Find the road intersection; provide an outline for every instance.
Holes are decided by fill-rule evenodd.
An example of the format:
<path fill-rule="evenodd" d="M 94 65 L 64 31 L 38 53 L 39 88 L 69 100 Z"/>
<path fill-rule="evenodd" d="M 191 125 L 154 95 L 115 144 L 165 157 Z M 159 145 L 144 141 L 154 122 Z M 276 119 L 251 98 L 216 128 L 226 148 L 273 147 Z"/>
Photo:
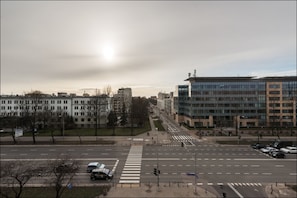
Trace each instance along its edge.
<path fill-rule="evenodd" d="M 105 145 L 1 145 L 1 164 L 10 161 L 20 160 L 21 161 L 31 161 L 35 163 L 46 164 L 48 161 L 66 157 L 80 161 L 81 167 L 80 171 L 74 178 L 73 185 L 89 186 L 98 185 L 105 185 L 108 181 L 91 181 L 88 173 L 86 173 L 86 166 L 91 161 L 97 161 L 106 164 L 107 167 L 115 171 L 114 179 L 110 181 L 114 186 L 121 185 L 129 185 L 154 184 L 159 182 L 167 186 L 176 185 L 200 186 L 206 189 L 211 188 L 215 190 L 218 195 L 224 193 L 234 197 L 265 197 L 265 189 L 267 185 L 282 183 L 296 183 L 296 175 L 297 177 L 296 164 L 297 160 L 294 154 L 289 155 L 284 159 L 275 159 L 254 149 L 247 145 L 223 145 L 208 141 L 205 137 L 200 139 L 189 134 L 183 130 L 178 125 L 170 123 L 170 120 L 163 117 L 164 123 L 168 128 L 166 132 L 153 129 L 149 134 L 136 137 L 131 137 L 121 138 L 124 144 Z M 44 183 L 45 178 L 36 178 L 29 183 L 35 185 Z M 159 179 L 154 173 L 155 167 L 160 170 Z M 184 146 L 180 145 L 182 141 L 186 144 Z"/>

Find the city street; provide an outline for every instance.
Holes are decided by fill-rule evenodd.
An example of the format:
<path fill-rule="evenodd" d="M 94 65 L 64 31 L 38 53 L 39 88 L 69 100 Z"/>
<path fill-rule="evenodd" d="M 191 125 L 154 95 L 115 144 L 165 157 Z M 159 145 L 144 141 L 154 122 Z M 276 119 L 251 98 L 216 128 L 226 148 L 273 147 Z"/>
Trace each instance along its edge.
<path fill-rule="evenodd" d="M 251 148 L 250 145 L 230 145 L 218 144 L 213 141 L 208 141 L 209 137 L 197 138 L 186 131 L 160 112 L 156 112 L 162 119 L 167 131 L 159 131 L 154 127 L 147 135 L 145 134 L 135 137 L 121 137 L 115 145 L 1 145 L 1 164 L 10 161 L 20 160 L 21 161 L 31 161 L 45 167 L 49 161 L 66 158 L 78 160 L 80 164 L 80 170 L 73 179 L 72 185 L 81 186 L 88 186 L 112 184 L 114 186 L 132 185 L 137 186 L 152 184 L 158 185 L 198 186 L 204 189 L 219 195 L 225 194 L 229 197 L 266 197 L 265 188 L 273 184 L 283 183 L 295 183 L 297 174 L 296 167 L 297 160 L 295 154 L 288 154 L 285 159 L 276 159 L 257 150 Z M 86 172 L 87 164 L 95 161 L 105 164 L 107 168 L 114 171 L 114 178 L 110 181 L 90 181 L 90 174 Z M 47 183 L 49 178 L 45 177 L 37 177 L 29 181 L 29 185 L 43 185 Z M 151 126 L 154 126 L 153 119 L 150 118 Z"/>
<path fill-rule="evenodd" d="M 79 185 L 84 186 L 97 184 L 100 185 L 106 183 L 106 181 L 91 181 L 89 177 L 89 173 L 85 173 L 88 162 L 97 161 L 104 164 L 109 168 L 115 170 L 115 178 L 110 182 L 116 185 L 131 180 L 142 183 L 157 183 L 157 177 L 153 173 L 154 168 L 158 167 L 160 171 L 159 182 L 165 184 L 175 183 L 186 184 L 195 184 L 205 187 L 212 187 L 218 191 L 230 191 L 229 194 L 238 192 L 242 195 L 250 195 L 252 187 L 254 193 L 261 195 L 265 186 L 271 183 L 292 183 L 296 182 L 296 155 L 290 155 L 285 159 L 274 159 L 262 153 L 247 146 L 229 146 L 199 142 L 194 146 L 183 147 L 179 146 L 147 146 L 137 145 L 142 148 L 142 154 L 136 158 L 141 158 L 138 165 L 128 166 L 126 161 L 129 155 L 130 149 L 136 146 L 95 146 L 91 145 L 87 146 L 58 146 L 48 145 L 38 146 L 1 146 L 1 164 L 10 161 L 18 160 L 25 161 L 30 161 L 43 164 L 49 161 L 68 156 L 69 158 L 79 160 L 80 164 L 80 172 L 74 177 L 73 185 Z M 30 183 L 41 184 L 45 178 L 35 178 Z M 198 175 L 195 179 L 195 173 Z"/>

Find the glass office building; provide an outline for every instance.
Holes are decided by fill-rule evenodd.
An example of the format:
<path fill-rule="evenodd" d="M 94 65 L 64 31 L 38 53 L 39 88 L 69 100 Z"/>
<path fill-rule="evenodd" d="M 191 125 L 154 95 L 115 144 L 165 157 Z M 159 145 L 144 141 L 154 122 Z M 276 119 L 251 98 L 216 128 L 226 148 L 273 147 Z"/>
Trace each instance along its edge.
<path fill-rule="evenodd" d="M 262 78 L 248 77 L 190 77 L 185 81 L 188 81 L 188 85 L 178 85 L 175 94 L 175 100 L 174 102 L 175 112 L 174 116 L 177 122 L 186 124 L 192 127 L 250 127 L 283 126 L 296 126 L 296 107 L 297 85 L 296 76 L 289 76 L 287 77 L 266 77 Z"/>

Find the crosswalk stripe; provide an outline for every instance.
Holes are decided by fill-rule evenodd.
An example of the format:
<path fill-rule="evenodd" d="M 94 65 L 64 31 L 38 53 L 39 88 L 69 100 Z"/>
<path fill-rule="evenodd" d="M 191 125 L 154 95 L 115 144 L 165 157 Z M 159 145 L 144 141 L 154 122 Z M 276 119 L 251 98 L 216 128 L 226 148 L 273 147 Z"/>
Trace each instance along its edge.
<path fill-rule="evenodd" d="M 127 157 L 126 162 L 124 166 L 123 170 L 120 177 L 119 183 L 122 184 L 133 184 L 140 183 L 140 174 L 141 170 L 142 154 L 143 146 L 131 146 L 129 153 Z"/>
<path fill-rule="evenodd" d="M 254 187 L 255 186 L 259 187 L 263 185 L 260 183 L 228 183 L 229 185 L 234 186 L 250 187 Z M 211 185 L 215 185 L 222 186 L 227 184 L 225 183 L 217 183 L 215 184 L 211 182 L 207 183 L 206 182 L 205 185 L 213 186 Z M 200 183 L 195 184 L 201 186 L 204 185 L 204 183 L 200 182 L 202 183 Z"/>

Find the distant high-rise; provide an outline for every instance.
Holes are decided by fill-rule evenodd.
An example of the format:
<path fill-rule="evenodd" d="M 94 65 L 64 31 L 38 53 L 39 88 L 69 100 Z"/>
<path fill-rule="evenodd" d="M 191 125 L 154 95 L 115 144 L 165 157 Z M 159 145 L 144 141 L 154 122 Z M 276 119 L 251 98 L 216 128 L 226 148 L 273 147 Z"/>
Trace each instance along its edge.
<path fill-rule="evenodd" d="M 123 111 L 124 106 L 125 108 L 125 110 L 128 115 L 131 111 L 132 99 L 132 89 L 130 88 L 120 88 L 119 90 L 118 88 L 118 93 L 113 96 L 113 109 L 116 113 L 117 115 L 121 115 Z"/>

